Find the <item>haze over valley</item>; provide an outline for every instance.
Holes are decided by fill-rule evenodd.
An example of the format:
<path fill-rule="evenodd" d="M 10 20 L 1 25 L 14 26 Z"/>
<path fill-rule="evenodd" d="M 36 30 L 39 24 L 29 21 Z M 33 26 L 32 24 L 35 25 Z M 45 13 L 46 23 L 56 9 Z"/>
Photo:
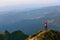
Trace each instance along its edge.
<path fill-rule="evenodd" d="M 11 11 L 5 11 L 0 13 L 4 13 L 2 14 L 0 14 L 0 32 L 5 31 L 3 30 L 7 30 L 11 32 L 15 30 L 21 30 L 25 33 L 29 35 L 34 33 L 38 31 L 39 30 L 43 30 L 44 29 L 43 26 L 43 21 L 46 21 L 44 20 L 48 21 L 48 29 L 51 29 L 58 30 L 59 32 L 60 28 L 59 30 L 60 26 L 59 28 L 60 24 L 60 20 L 59 22 L 60 18 L 59 19 L 60 15 L 60 6 L 58 5 L 56 6 L 54 6 L 42 7 L 38 9 L 39 8 L 35 9 L 26 11 L 18 11 L 20 10 L 16 11 L 15 10 Z M 31 30 L 31 34 L 30 32 Z"/>

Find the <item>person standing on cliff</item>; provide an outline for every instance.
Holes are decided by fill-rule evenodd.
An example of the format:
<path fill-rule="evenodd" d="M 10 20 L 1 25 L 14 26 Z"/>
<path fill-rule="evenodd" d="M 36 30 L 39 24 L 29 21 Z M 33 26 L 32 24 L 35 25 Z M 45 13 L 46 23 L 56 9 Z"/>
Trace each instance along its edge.
<path fill-rule="evenodd" d="M 47 29 L 47 23 L 48 22 L 44 21 L 44 27 L 46 31 Z"/>

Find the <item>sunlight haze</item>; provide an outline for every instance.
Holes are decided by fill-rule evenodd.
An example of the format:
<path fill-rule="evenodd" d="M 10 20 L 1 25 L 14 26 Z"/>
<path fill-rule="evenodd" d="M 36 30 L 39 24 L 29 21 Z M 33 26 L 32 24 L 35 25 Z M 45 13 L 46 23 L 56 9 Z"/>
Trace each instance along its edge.
<path fill-rule="evenodd" d="M 13 5 L 11 6 L 15 5 L 19 5 L 18 4 L 22 5 L 23 3 L 23 5 L 26 4 L 41 4 L 39 5 L 46 4 L 55 4 L 60 3 L 60 1 L 58 0 L 0 0 L 0 7 L 9 6 Z"/>

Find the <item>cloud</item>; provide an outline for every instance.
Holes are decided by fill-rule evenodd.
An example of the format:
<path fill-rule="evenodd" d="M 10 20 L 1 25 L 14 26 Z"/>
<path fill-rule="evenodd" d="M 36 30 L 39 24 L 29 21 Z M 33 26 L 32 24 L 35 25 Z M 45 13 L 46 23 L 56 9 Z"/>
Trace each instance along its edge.
<path fill-rule="evenodd" d="M 53 18 L 52 20 L 48 20 L 48 23 L 54 23 L 55 21 Z"/>
<path fill-rule="evenodd" d="M 35 17 L 29 18 L 29 20 L 40 19 L 44 17 L 45 16 L 37 16 L 39 17 Z"/>
<path fill-rule="evenodd" d="M 8 6 L 20 4 L 20 5 L 25 4 L 41 4 L 39 5 L 45 4 L 49 4 L 60 3 L 60 1 L 58 0 L 0 0 L 0 7 L 4 6 Z"/>

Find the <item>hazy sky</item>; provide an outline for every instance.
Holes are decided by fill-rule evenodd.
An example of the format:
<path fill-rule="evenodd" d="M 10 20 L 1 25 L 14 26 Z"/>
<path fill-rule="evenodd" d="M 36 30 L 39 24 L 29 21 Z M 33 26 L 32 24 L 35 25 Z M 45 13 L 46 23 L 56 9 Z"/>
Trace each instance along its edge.
<path fill-rule="evenodd" d="M 60 3 L 60 0 L 0 0 L 0 7 L 9 6 L 20 4 L 20 5 L 25 4 L 51 4 Z"/>
<path fill-rule="evenodd" d="M 60 4 L 60 0 L 0 0 L 0 11 L 2 7 L 3 8 L 11 6 L 16 6 L 17 5 L 21 6 L 21 7 L 25 5 L 25 6 L 29 5 L 35 7 L 33 6 L 44 5 L 42 6 L 49 5 L 55 5 Z"/>

